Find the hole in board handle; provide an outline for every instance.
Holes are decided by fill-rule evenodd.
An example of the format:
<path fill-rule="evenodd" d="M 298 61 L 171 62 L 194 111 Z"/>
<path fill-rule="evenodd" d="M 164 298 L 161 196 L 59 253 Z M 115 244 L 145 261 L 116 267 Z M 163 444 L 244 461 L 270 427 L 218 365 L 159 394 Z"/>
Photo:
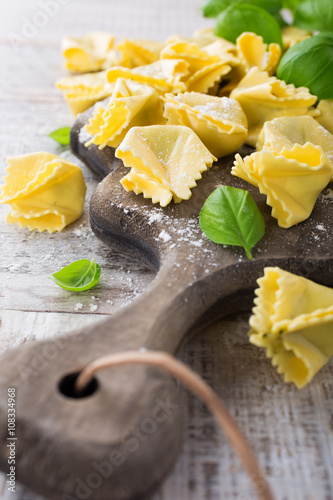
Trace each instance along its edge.
<path fill-rule="evenodd" d="M 64 376 L 60 381 L 59 385 L 59 389 L 60 393 L 69 398 L 75 399 L 79 399 L 88 397 L 94 394 L 98 389 L 98 382 L 95 377 L 91 379 L 89 383 L 85 386 L 83 390 L 79 392 L 75 389 L 75 383 L 80 373 L 81 372 L 75 372 Z"/>

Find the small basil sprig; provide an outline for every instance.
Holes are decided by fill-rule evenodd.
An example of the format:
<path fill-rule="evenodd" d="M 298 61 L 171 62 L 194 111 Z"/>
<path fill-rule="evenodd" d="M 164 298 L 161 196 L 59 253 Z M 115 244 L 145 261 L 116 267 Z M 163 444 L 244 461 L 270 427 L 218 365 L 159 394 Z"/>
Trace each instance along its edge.
<path fill-rule="evenodd" d="M 277 71 L 277 77 L 287 83 L 292 83 L 297 87 L 305 87 L 309 88 L 310 92 L 318 97 L 318 99 L 333 99 L 333 33 L 321 33 L 302 41 L 289 48 L 280 60 Z"/>
<path fill-rule="evenodd" d="M 329 31 L 333 32 L 333 4 L 332 0 L 304 0 L 299 2 L 293 7 L 294 25 L 310 31 L 318 31 L 322 32 Z"/>
<path fill-rule="evenodd" d="M 236 43 L 236 39 L 244 32 L 253 32 L 263 37 L 263 39 L 266 44 L 273 43 L 278 43 L 282 48 L 282 38 L 280 26 L 274 17 L 265 10 L 255 5 L 245 3 L 243 4 L 231 5 L 218 15 L 215 31 L 215 35 L 219 36 L 228 40 L 233 43 Z"/>
<path fill-rule="evenodd" d="M 239 246 L 243 247 L 248 258 L 252 260 L 251 248 L 263 237 L 265 230 L 265 224 L 264 219 L 251 195 L 248 191 L 227 186 L 221 186 L 214 191 L 207 199 L 200 213 L 200 225 L 203 232 L 209 239 L 215 243 L 229 245 Z"/>
<path fill-rule="evenodd" d="M 87 259 L 81 259 L 70 264 L 52 275 L 51 278 L 55 283 L 64 289 L 71 291 L 80 292 L 91 288 L 96 285 L 99 280 L 101 272 L 101 268 L 94 260 L 90 261 Z"/>
<path fill-rule="evenodd" d="M 64 127 L 55 130 L 49 134 L 49 138 L 50 137 L 60 144 L 66 146 L 70 144 L 70 133 L 71 127 Z"/>
<path fill-rule="evenodd" d="M 201 7 L 204 17 L 215 17 L 225 10 L 225 9 L 231 5 L 234 5 L 246 3 L 260 7 L 266 10 L 273 15 L 278 13 L 282 8 L 282 0 L 208 0 L 208 2 Z"/>

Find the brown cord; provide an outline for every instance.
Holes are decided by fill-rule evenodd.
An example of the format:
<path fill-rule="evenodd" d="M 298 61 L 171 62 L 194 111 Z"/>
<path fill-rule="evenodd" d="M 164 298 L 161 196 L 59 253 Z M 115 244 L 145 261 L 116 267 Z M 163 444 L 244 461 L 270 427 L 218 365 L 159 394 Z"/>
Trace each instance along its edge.
<path fill-rule="evenodd" d="M 207 406 L 211 410 L 220 426 L 224 431 L 228 439 L 239 455 L 248 474 L 257 492 L 258 497 L 262 500 L 274 500 L 274 498 L 267 481 L 259 465 L 256 457 L 234 420 L 228 412 L 218 395 L 194 372 L 181 362 L 170 355 L 163 352 L 155 351 L 140 352 L 138 351 L 126 351 L 98 358 L 84 369 L 77 379 L 75 387 L 79 393 L 86 386 L 96 372 L 102 369 L 117 365 L 130 364 L 146 364 L 157 366 L 165 370 L 182 381 L 182 383 L 195 393 Z"/>

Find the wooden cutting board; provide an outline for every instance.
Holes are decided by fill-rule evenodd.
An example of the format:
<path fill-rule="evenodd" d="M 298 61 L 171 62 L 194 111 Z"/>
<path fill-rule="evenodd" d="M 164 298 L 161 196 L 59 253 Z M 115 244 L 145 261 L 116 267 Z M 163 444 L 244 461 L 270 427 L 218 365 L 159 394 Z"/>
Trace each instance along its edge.
<path fill-rule="evenodd" d="M 101 372 L 82 398 L 73 398 L 73 382 L 77 373 L 87 364 L 102 355 L 128 349 L 155 349 L 175 354 L 183 340 L 196 329 L 232 312 L 251 309 L 257 278 L 262 275 L 265 265 L 276 266 L 333 287 L 332 270 L 333 266 L 332 235 L 333 205 L 329 186 L 319 197 L 311 217 L 306 221 L 287 230 L 279 228 L 268 207 L 257 189 L 230 174 L 233 157 L 224 158 L 203 175 L 190 200 L 160 208 L 141 196 L 125 192 L 118 181 L 127 171 L 109 147 L 100 152 L 95 145 L 85 148 L 86 137 L 82 128 L 92 114 L 91 110 L 79 116 L 72 130 L 71 145 L 76 155 L 104 178 L 97 188 L 91 200 L 91 224 L 95 234 L 106 243 L 149 262 L 158 273 L 147 291 L 129 306 L 103 322 L 58 340 L 66 344 L 63 354 L 42 376 L 31 377 L 27 386 L 20 375 L 20 367 L 26 366 L 29 359 L 52 355 L 53 342 L 45 341 L 24 346 L 8 352 L 0 359 L 0 393 L 6 396 L 8 387 L 15 387 L 17 392 L 17 429 L 20 445 L 17 450 L 17 479 L 43 495 L 56 499 L 97 498 L 101 500 L 122 500 L 145 496 L 156 487 L 172 467 L 180 450 L 182 438 L 180 390 L 174 380 L 156 369 L 141 367 L 128 367 L 112 369 Z M 198 215 L 207 197 L 217 186 L 222 184 L 249 189 L 265 218 L 267 231 L 261 242 L 253 249 L 253 261 L 246 259 L 243 249 L 217 245 L 209 241 L 200 230 Z M 0 468 L 7 472 L 7 414 L 6 399 L 2 396 L 0 408 Z M 240 152 L 247 155 L 251 150 L 245 146 Z"/>

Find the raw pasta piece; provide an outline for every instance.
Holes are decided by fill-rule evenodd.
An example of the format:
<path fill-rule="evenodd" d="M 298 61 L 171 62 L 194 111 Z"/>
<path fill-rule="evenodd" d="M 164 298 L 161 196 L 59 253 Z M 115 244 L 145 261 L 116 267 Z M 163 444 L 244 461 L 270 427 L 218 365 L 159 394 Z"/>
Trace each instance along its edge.
<path fill-rule="evenodd" d="M 192 41 L 198 45 L 199 47 L 203 47 L 212 43 L 215 41 L 220 39 L 220 37 L 217 37 L 214 33 L 214 28 L 200 28 L 194 31 Z"/>
<path fill-rule="evenodd" d="M 163 184 L 159 183 L 156 179 L 150 179 L 144 174 L 137 173 L 135 169 L 131 168 L 129 173 L 121 181 L 121 183 L 127 192 L 133 191 L 136 194 L 143 194 L 145 198 L 152 199 L 152 203 L 159 203 L 163 207 L 167 205 L 172 201 L 173 195 L 169 188 L 166 188 Z"/>
<path fill-rule="evenodd" d="M 230 97 L 236 99 L 242 107 L 247 117 L 249 132 L 246 142 L 253 147 L 255 146 L 260 132 L 264 122 L 279 116 L 291 116 L 308 115 L 315 116 L 319 114 L 312 106 L 317 100 L 316 96 L 311 95 L 308 89 L 304 87 L 297 88 L 292 84 L 287 85 L 284 81 L 279 80 L 275 77 L 271 77 L 265 72 L 261 72 L 258 68 L 252 67 L 236 88 L 231 92 Z"/>
<path fill-rule="evenodd" d="M 229 66 L 230 66 L 230 71 L 222 76 L 222 80 L 218 81 L 215 85 L 217 86 L 217 92 L 214 94 L 212 89 L 208 90 L 211 95 L 229 96 L 230 92 L 237 86 L 246 73 L 246 68 L 238 56 L 237 46 L 223 38 L 219 38 L 212 43 L 204 47 L 204 49 L 209 55 L 213 56 L 213 55 L 217 56 Z"/>
<path fill-rule="evenodd" d="M 188 65 L 188 69 L 189 73 L 184 80 L 188 91 L 194 91 L 203 93 L 207 93 L 214 85 L 216 83 L 220 81 L 222 77 L 231 71 L 231 66 L 223 60 L 217 55 L 210 55 L 205 49 L 200 49 L 196 43 L 186 42 L 175 42 L 168 45 L 162 50 L 160 55 L 161 59 L 173 59 L 185 61 Z"/>
<path fill-rule="evenodd" d="M 250 32 L 244 32 L 236 39 L 236 44 L 239 56 L 248 71 L 252 67 L 256 67 L 261 71 L 266 71 L 270 75 L 274 74 L 281 56 L 281 47 L 278 43 L 265 44 L 262 37 Z"/>
<path fill-rule="evenodd" d="M 221 98 L 194 92 L 186 93 L 176 95 L 170 94 L 165 94 L 165 99 L 164 115 L 168 120 L 168 125 L 182 125 L 190 127 L 194 131 L 209 150 L 215 157 L 220 158 L 238 150 L 245 140 L 247 136 L 247 119 L 241 107 L 237 101 L 225 97 Z"/>
<path fill-rule="evenodd" d="M 312 36 L 311 32 L 305 30 L 297 27 L 295 26 L 287 26 L 282 28 L 282 35 L 283 47 L 284 51 L 301 41 Z"/>
<path fill-rule="evenodd" d="M 241 62 L 238 56 L 237 50 L 236 46 L 232 43 L 222 38 L 219 38 L 207 45 L 202 48 L 203 52 L 206 52 L 210 57 L 216 57 L 222 61 L 226 64 L 234 66 L 241 64 Z"/>
<path fill-rule="evenodd" d="M 103 72 L 89 73 L 82 75 L 78 75 L 61 78 L 56 84 L 64 93 L 65 98 L 70 108 L 75 116 L 87 109 L 97 102 L 104 99 L 112 94 L 114 84 L 107 83 L 106 73 L 104 70 Z"/>
<path fill-rule="evenodd" d="M 285 382 L 294 382 L 298 388 L 302 388 L 311 381 L 316 374 L 329 360 L 333 354 L 333 290 L 304 278 L 290 273 L 277 267 L 266 267 L 264 271 L 264 276 L 257 281 L 259 288 L 255 291 L 256 295 L 254 302 L 253 314 L 249 320 L 251 329 L 249 333 L 250 342 L 256 346 L 265 348 L 267 357 L 272 358 L 272 364 L 277 367 L 278 372 L 284 375 Z"/>
<path fill-rule="evenodd" d="M 67 225 L 79 218 L 82 214 L 86 189 L 85 182 L 80 168 L 64 159 L 45 152 L 40 152 L 7 158 L 8 166 L 7 173 L 0 197 L 0 203 L 9 203 L 12 210 L 7 217 L 7 222 L 12 224 L 17 223 L 22 227 L 27 227 L 30 231 L 35 230 L 41 232 L 46 230 L 51 233 L 62 230 Z"/>
<path fill-rule="evenodd" d="M 183 126 L 161 125 L 131 128 L 123 141 L 117 149 L 115 155 L 123 161 L 125 166 L 132 169 L 120 182 L 126 190 L 142 193 L 145 198 L 151 198 L 155 204 L 159 202 L 161 206 L 166 206 L 173 199 L 177 202 L 189 199 L 191 195 L 191 188 L 196 187 L 196 181 L 202 177 L 202 172 L 212 165 L 216 159 L 203 144 L 194 132 L 190 128 Z"/>
<path fill-rule="evenodd" d="M 130 80 L 126 80 L 119 78 L 116 82 L 114 90 L 106 106 L 97 106 L 93 116 L 85 127 L 85 130 L 93 137 L 85 144 L 88 146 L 93 143 L 98 145 L 100 150 L 107 146 L 116 148 L 124 138 L 129 129 L 134 126 L 143 126 L 157 124 L 164 124 L 166 120 L 163 116 L 163 106 L 158 94 L 153 88 L 147 85 L 139 84 Z"/>
<path fill-rule="evenodd" d="M 107 78 L 110 83 L 114 83 L 119 78 L 129 79 L 144 84 L 149 85 L 155 89 L 159 94 L 163 95 L 167 92 L 181 92 L 186 90 L 186 86 L 181 80 L 184 76 L 188 74 L 188 64 L 184 61 L 180 60 L 164 59 L 148 65 L 138 67 L 133 69 L 129 69 L 124 67 L 114 67 L 109 70 L 107 74 Z"/>
<path fill-rule="evenodd" d="M 85 73 L 86 72 L 98 71 L 104 68 L 114 44 L 114 37 L 108 33 L 98 32 L 92 32 L 81 38 L 65 37 L 62 41 L 62 52 L 65 59 L 66 68 L 72 71 Z"/>
<path fill-rule="evenodd" d="M 318 105 L 317 109 L 320 113 L 320 115 L 315 119 L 332 134 L 333 134 L 333 100 L 321 100 Z"/>
<path fill-rule="evenodd" d="M 200 49 L 216 41 L 217 40 L 221 40 L 221 38 L 214 35 L 214 28 L 200 28 L 202 29 L 195 30 L 191 38 L 186 37 L 176 34 L 171 36 L 167 38 L 166 44 L 168 45 L 177 42 L 184 42 L 195 43 Z"/>
<path fill-rule="evenodd" d="M 259 136 L 257 144 L 257 150 L 264 149 L 272 150 L 278 153 L 284 148 L 291 149 L 295 143 L 302 145 L 309 143 L 319 146 L 325 154 L 333 167 L 333 136 L 311 116 L 299 116 L 297 117 L 280 117 L 265 123 Z"/>
<path fill-rule="evenodd" d="M 242 159 L 240 155 L 236 155 L 232 173 L 258 187 L 261 193 L 267 195 L 267 204 L 272 207 L 272 216 L 276 218 L 280 227 L 288 228 L 308 218 L 311 213 L 317 198 L 320 193 L 328 184 L 333 174 L 333 167 L 321 148 L 308 142 L 303 145 L 295 144 L 291 149 L 283 148 L 278 152 L 271 150 L 263 150 L 254 153 Z"/>
<path fill-rule="evenodd" d="M 139 66 L 147 65 L 157 61 L 159 57 L 160 52 L 164 46 L 164 43 L 156 41 L 148 40 L 125 39 L 117 45 L 117 50 L 121 53 L 122 59 L 121 65 L 129 68 L 133 68 Z"/>

